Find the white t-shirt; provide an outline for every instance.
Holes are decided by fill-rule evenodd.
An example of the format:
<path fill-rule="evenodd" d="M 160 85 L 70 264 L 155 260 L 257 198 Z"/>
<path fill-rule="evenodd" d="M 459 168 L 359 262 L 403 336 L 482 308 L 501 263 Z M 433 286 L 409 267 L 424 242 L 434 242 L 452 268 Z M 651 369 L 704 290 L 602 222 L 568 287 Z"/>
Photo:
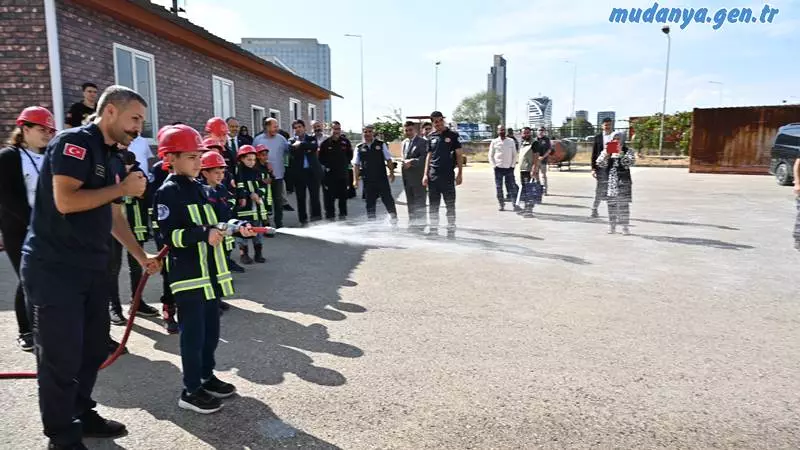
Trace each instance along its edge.
<path fill-rule="evenodd" d="M 147 139 L 140 136 L 131 142 L 127 149 L 134 154 L 139 165 L 145 176 L 149 179 L 150 171 L 148 161 L 152 154 L 149 144 Z"/>
<path fill-rule="evenodd" d="M 26 187 L 28 203 L 31 208 L 34 208 L 36 190 L 37 188 L 39 173 L 41 169 L 44 155 L 23 148 L 20 155 L 23 174 Z"/>

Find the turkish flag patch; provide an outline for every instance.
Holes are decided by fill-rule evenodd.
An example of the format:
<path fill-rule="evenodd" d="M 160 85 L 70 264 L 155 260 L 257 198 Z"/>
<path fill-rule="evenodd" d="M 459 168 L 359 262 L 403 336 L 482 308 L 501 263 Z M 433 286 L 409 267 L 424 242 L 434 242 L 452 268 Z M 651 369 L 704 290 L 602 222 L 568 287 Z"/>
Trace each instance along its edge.
<path fill-rule="evenodd" d="M 64 149 L 63 154 L 80 160 L 84 160 L 87 151 L 85 148 L 72 144 L 67 144 Z"/>

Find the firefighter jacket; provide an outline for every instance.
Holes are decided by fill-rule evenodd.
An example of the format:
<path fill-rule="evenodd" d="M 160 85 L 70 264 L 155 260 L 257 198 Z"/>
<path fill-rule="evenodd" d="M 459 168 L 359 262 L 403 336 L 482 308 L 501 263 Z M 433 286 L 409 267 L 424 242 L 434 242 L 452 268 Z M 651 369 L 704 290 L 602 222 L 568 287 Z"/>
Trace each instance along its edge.
<path fill-rule="evenodd" d="M 152 209 L 150 206 L 150 189 L 146 188 L 144 198 L 132 197 L 123 197 L 125 214 L 130 228 L 138 242 L 141 243 L 148 241 L 150 238 L 149 224 L 150 220 L 150 212 Z M 137 162 L 131 169 L 129 173 L 138 172 L 144 173 Z"/>
<path fill-rule="evenodd" d="M 268 212 L 268 208 L 271 204 L 270 186 L 265 183 L 263 174 L 257 167 L 249 168 L 243 164 L 237 165 L 236 181 L 237 193 L 236 195 L 237 201 L 235 210 L 238 218 L 246 220 L 257 221 L 268 221 L 269 217 Z M 261 205 L 253 201 L 250 194 L 255 194 L 259 196 L 261 200 Z"/>
<path fill-rule="evenodd" d="M 225 185 L 220 184 L 215 187 L 204 184 L 204 188 L 209 201 L 214 209 L 218 220 L 221 222 L 227 222 L 234 219 L 233 203 L 236 199 L 231 197 L 229 192 Z M 225 241 L 225 250 L 229 252 L 234 249 L 235 239 L 231 236 L 226 236 Z"/>
<path fill-rule="evenodd" d="M 174 294 L 191 291 L 195 291 L 208 300 L 233 295 L 232 276 L 228 267 L 224 245 L 211 246 L 208 242 L 209 229 L 221 222 L 213 205 L 209 200 L 207 190 L 196 180 L 185 176 L 171 175 L 155 194 L 154 204 L 162 242 L 171 247 L 167 256 L 166 265 L 170 291 Z"/>

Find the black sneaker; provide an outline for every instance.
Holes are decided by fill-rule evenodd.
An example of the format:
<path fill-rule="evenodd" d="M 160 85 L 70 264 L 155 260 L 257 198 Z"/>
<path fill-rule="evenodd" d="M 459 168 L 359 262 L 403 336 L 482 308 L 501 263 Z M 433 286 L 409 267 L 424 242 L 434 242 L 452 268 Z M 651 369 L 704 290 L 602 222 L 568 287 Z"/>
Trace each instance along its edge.
<path fill-rule="evenodd" d="M 244 273 L 247 271 L 246 270 L 233 260 L 228 260 L 228 265 L 231 272 L 238 273 Z"/>
<path fill-rule="evenodd" d="M 127 324 L 127 320 L 124 316 L 121 311 L 118 311 L 113 309 L 109 311 L 110 317 L 110 322 L 114 325 L 119 326 L 123 326 Z"/>
<path fill-rule="evenodd" d="M 147 304 L 141 300 L 139 306 L 135 314 L 140 317 L 157 317 L 160 315 L 157 309 Z M 129 308 L 128 314 L 131 315 L 132 312 Z"/>
<path fill-rule="evenodd" d="M 287 211 L 292 212 L 296 210 L 289 204 L 286 204 L 281 208 L 285 211 Z"/>
<path fill-rule="evenodd" d="M 505 210 L 505 206 L 504 204 L 500 204 L 498 207 L 498 211 L 503 211 Z"/>
<path fill-rule="evenodd" d="M 83 437 L 106 438 L 114 438 L 123 436 L 127 434 L 126 426 L 116 421 L 104 419 L 94 410 L 90 410 L 79 417 L 82 427 Z"/>
<path fill-rule="evenodd" d="M 89 450 L 82 442 L 74 443 L 76 444 L 61 445 L 50 442 L 48 445 L 48 450 Z"/>
<path fill-rule="evenodd" d="M 220 301 L 220 309 L 224 311 L 226 311 L 230 309 L 230 305 L 227 303 L 223 301 Z"/>
<path fill-rule="evenodd" d="M 117 349 L 120 345 L 121 344 L 113 339 L 113 338 L 109 337 L 108 347 L 108 351 L 109 355 L 113 354 Z M 126 354 L 129 352 L 128 351 L 126 347 L 124 347 L 121 354 Z"/>
<path fill-rule="evenodd" d="M 593 219 L 599 218 L 599 214 L 597 209 L 593 209 L 591 213 L 590 218 Z"/>
<path fill-rule="evenodd" d="M 210 395 L 219 399 L 230 397 L 236 393 L 236 389 L 234 385 L 219 380 L 216 376 L 212 375 L 210 379 L 203 382 L 202 387 Z"/>
<path fill-rule="evenodd" d="M 17 340 L 17 343 L 20 349 L 23 351 L 29 352 L 34 350 L 34 340 L 33 333 L 29 332 L 30 333 L 26 333 L 20 334 Z"/>
<path fill-rule="evenodd" d="M 219 411 L 222 407 L 222 402 L 217 398 L 213 396 L 203 389 L 198 389 L 194 394 L 188 394 L 184 388 L 178 403 L 179 408 L 190 410 L 202 414 L 211 414 Z"/>

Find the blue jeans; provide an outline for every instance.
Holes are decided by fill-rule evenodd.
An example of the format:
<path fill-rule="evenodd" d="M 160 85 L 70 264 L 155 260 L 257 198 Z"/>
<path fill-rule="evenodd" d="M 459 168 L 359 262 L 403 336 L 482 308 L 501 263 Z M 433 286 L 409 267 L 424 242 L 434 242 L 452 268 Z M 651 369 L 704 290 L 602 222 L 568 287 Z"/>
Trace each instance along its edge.
<path fill-rule="evenodd" d="M 497 200 L 501 206 L 505 204 L 505 197 L 503 194 L 503 185 L 505 182 L 506 191 L 512 198 L 516 199 L 518 186 L 516 184 L 514 178 L 514 168 L 494 168 L 496 190 L 497 194 Z"/>
<path fill-rule="evenodd" d="M 177 306 L 178 320 L 180 328 L 180 345 L 182 365 L 184 374 L 183 378 L 184 386 L 189 393 L 195 393 L 202 385 L 201 379 L 209 379 L 213 373 L 215 366 L 215 351 L 217 347 L 220 334 L 219 299 L 206 300 L 202 290 L 180 292 L 174 295 Z"/>

